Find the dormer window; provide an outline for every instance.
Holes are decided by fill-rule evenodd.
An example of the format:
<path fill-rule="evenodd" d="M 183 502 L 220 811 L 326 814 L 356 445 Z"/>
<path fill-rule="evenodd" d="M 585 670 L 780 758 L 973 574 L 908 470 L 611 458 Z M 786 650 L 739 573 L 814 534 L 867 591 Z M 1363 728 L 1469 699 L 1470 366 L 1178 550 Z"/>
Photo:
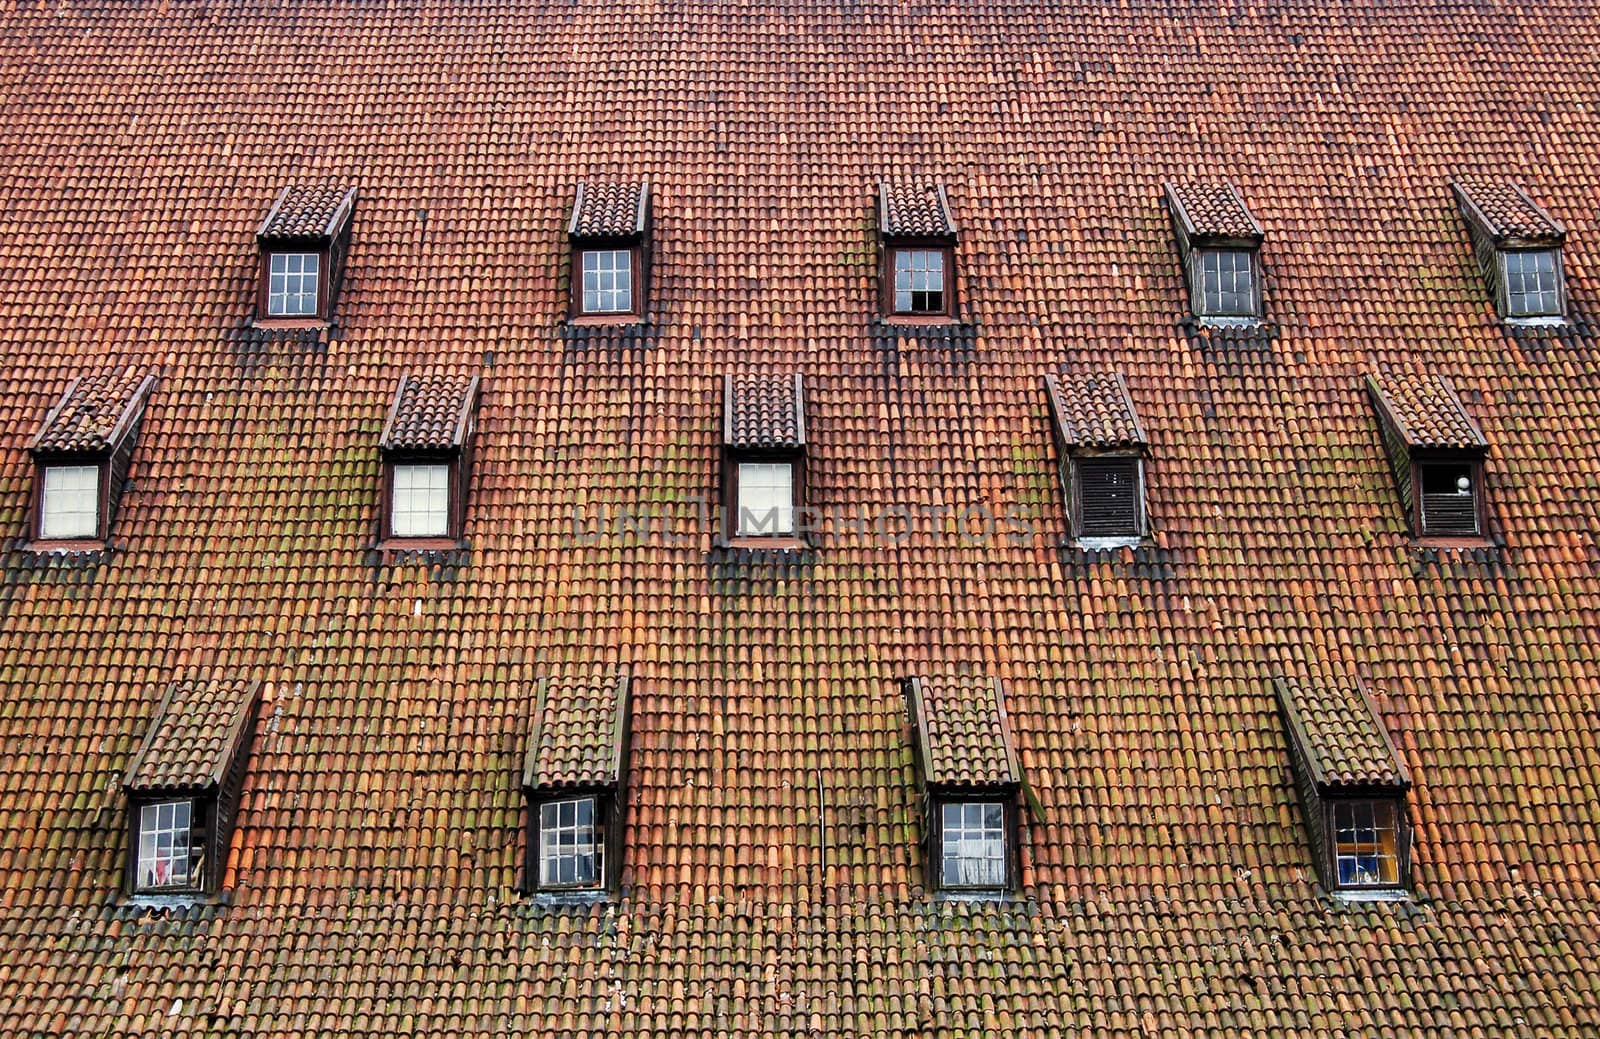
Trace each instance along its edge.
<path fill-rule="evenodd" d="M 724 453 L 723 464 L 725 535 L 734 545 L 803 548 L 799 518 L 804 503 L 806 450 L 803 381 L 799 374 L 739 374 L 724 377 Z"/>
<path fill-rule="evenodd" d="M 1414 537 L 1447 545 L 1458 542 L 1481 543 L 1488 532 L 1486 499 L 1483 492 L 1488 440 L 1466 410 L 1450 381 L 1438 373 L 1417 371 L 1389 371 L 1368 378 L 1368 388 L 1378 415 L 1381 434 Z"/>
<path fill-rule="evenodd" d="M 1235 188 L 1226 184 L 1179 185 L 1167 183 L 1164 190 L 1189 288 L 1192 313 L 1203 320 L 1221 324 L 1253 322 L 1263 316 L 1260 258 L 1259 253 L 1265 234 Z"/>
<path fill-rule="evenodd" d="M 1045 376 L 1045 388 L 1072 537 L 1085 547 L 1100 548 L 1138 543 L 1147 533 L 1144 484 L 1144 463 L 1148 443 L 1123 377 L 1115 372 L 1068 372 Z"/>
<path fill-rule="evenodd" d="M 915 738 L 915 754 L 927 804 L 927 882 L 931 889 L 958 895 L 1000 897 L 1018 887 L 1018 795 L 1021 778 L 1004 704 L 1004 694 L 998 680 L 976 675 L 907 678 L 904 685 Z"/>
<path fill-rule="evenodd" d="M 405 375 L 398 388 L 379 444 L 384 472 L 381 543 L 387 548 L 453 548 L 463 537 L 476 426 L 479 377 L 472 374 L 412 374 Z"/>
<path fill-rule="evenodd" d="M 225 867 L 260 695 L 259 683 L 227 678 L 174 681 L 165 692 L 150 727 L 129 766 L 124 786 L 128 799 L 128 890 L 135 895 L 207 895 L 218 890 Z"/>
<path fill-rule="evenodd" d="M 539 683 L 531 735 L 524 761 L 523 786 L 529 813 L 527 889 L 546 894 L 606 892 L 615 888 L 619 870 L 621 822 L 629 731 L 630 680 L 626 671 L 544 679 Z"/>
<path fill-rule="evenodd" d="M 140 425 L 156 375 L 132 368 L 73 379 L 28 445 L 35 466 L 33 523 L 30 530 L 34 548 L 40 550 L 97 549 L 108 539 L 126 482 Z"/>
<path fill-rule="evenodd" d="M 300 327 L 328 322 L 331 318 L 347 252 L 356 191 L 332 186 L 308 187 L 283 187 L 257 232 L 260 260 L 256 324 L 261 326 Z"/>
<path fill-rule="evenodd" d="M 1295 782 L 1311 838 L 1315 868 L 1327 889 L 1348 897 L 1401 896 L 1409 886 L 1410 834 L 1406 817 L 1406 799 L 1411 781 L 1370 695 L 1364 688 L 1324 684 L 1301 684 L 1279 679 L 1276 685 L 1280 712 L 1286 731 Z"/>
<path fill-rule="evenodd" d="M 1566 229 L 1515 183 L 1466 178 L 1450 185 L 1466 222 L 1479 268 L 1488 286 L 1498 315 L 1506 321 L 1537 324 L 1564 321 L 1567 309 L 1562 253 Z"/>
<path fill-rule="evenodd" d="M 879 186 L 879 215 L 883 262 L 880 291 L 885 321 L 949 320 L 955 315 L 954 254 L 957 234 L 944 188 L 937 184 L 885 183 Z"/>
<path fill-rule="evenodd" d="M 579 184 L 568 229 L 572 272 L 571 319 L 581 323 L 612 323 L 639 320 L 645 315 L 648 260 L 648 233 L 651 215 L 651 195 L 647 182 Z"/>

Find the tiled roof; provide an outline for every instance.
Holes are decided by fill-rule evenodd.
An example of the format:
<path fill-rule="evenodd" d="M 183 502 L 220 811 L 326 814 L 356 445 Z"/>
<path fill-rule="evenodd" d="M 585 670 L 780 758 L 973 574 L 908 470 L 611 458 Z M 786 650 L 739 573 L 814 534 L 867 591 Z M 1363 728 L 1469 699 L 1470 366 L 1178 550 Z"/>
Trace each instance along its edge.
<path fill-rule="evenodd" d="M 1262 229 L 1234 187 L 1225 183 L 1169 183 L 1165 185 L 1166 193 L 1188 233 L 1197 240 L 1214 239 L 1242 239 L 1260 241 L 1263 236 Z"/>
<path fill-rule="evenodd" d="M 123 787 L 134 792 L 206 790 L 217 786 L 240 747 L 241 734 L 246 730 L 248 714 L 254 709 L 260 693 L 260 683 L 235 677 L 212 677 L 171 682 L 128 769 Z"/>
<path fill-rule="evenodd" d="M 741 372 L 727 375 L 724 382 L 725 444 L 737 448 L 801 448 L 806 442 L 803 382 L 799 374 Z"/>
<path fill-rule="evenodd" d="M 1067 371 L 1059 375 L 1045 375 L 1045 384 L 1062 441 L 1070 447 L 1109 448 L 1145 446 L 1147 439 L 1136 413 L 1124 379 L 1118 372 Z"/>
<path fill-rule="evenodd" d="M 951 789 L 1017 785 L 1021 780 L 999 680 L 984 675 L 962 674 L 911 677 L 907 683 L 908 695 L 919 747 L 924 781 L 930 788 Z"/>
<path fill-rule="evenodd" d="M 1519 240 L 1532 244 L 1561 244 L 1566 236 L 1565 228 L 1529 197 L 1520 186 L 1510 181 L 1468 177 L 1452 181 L 1452 187 L 1470 218 L 1479 221 L 1485 233 L 1496 241 Z"/>
<path fill-rule="evenodd" d="M 336 235 L 354 200 L 355 189 L 330 184 L 308 187 L 291 185 L 283 188 L 257 231 L 260 239 L 326 238 Z"/>
<path fill-rule="evenodd" d="M 626 182 L 582 183 L 578 187 L 568 228 L 570 236 L 579 238 L 632 237 L 645 232 L 649 197 L 648 183 L 641 181 Z"/>
<path fill-rule="evenodd" d="M 1322 790 L 1409 787 L 1411 778 L 1399 759 L 1371 700 L 1363 690 L 1345 683 L 1312 683 L 1292 682 L 1279 678 L 1276 683 L 1277 694 L 1291 738 L 1300 740 L 1314 780 Z"/>
<path fill-rule="evenodd" d="M 1439 373 L 1406 368 L 1389 368 L 1368 377 L 1368 386 L 1379 409 L 1380 417 L 1391 423 L 1402 441 L 1411 449 L 1485 450 L 1489 442 L 1478 425 L 1467 412 L 1449 379 Z"/>
<path fill-rule="evenodd" d="M 153 372 L 135 365 L 74 378 L 67 387 L 28 443 L 28 448 L 35 453 L 101 453 L 112 447 L 130 426 L 154 386 L 156 378 Z"/>
<path fill-rule="evenodd" d="M 956 230 L 943 186 L 939 184 L 883 181 L 880 185 L 880 224 L 883 235 L 891 237 L 917 237 L 947 238 L 955 236 Z"/>
<path fill-rule="evenodd" d="M 536 792 L 562 788 L 615 787 L 620 780 L 625 760 L 629 688 L 626 670 L 588 674 L 582 677 L 541 679 L 534 710 L 533 727 L 524 759 L 523 788 Z"/>
<path fill-rule="evenodd" d="M 467 373 L 439 373 L 405 374 L 397 388 L 379 445 L 386 451 L 435 451 L 461 448 L 479 392 L 479 376 Z"/>

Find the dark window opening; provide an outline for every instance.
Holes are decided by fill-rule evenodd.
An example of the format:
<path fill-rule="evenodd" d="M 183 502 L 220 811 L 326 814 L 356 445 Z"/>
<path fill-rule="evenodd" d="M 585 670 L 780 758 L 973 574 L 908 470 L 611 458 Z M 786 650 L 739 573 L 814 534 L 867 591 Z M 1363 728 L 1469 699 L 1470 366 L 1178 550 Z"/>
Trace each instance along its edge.
<path fill-rule="evenodd" d="M 1420 465 L 1421 501 L 1421 533 L 1426 536 L 1472 536 L 1480 533 L 1478 500 L 1476 489 L 1477 467 L 1470 462 L 1455 463 L 1429 463 Z"/>
<path fill-rule="evenodd" d="M 945 283 L 946 255 L 944 249 L 914 249 L 903 248 L 894 250 L 894 281 L 893 310 L 901 314 L 942 314 L 947 312 Z"/>
<path fill-rule="evenodd" d="M 1078 510 L 1076 535 L 1081 538 L 1137 538 L 1143 535 L 1141 460 L 1136 456 L 1081 457 L 1074 461 Z"/>

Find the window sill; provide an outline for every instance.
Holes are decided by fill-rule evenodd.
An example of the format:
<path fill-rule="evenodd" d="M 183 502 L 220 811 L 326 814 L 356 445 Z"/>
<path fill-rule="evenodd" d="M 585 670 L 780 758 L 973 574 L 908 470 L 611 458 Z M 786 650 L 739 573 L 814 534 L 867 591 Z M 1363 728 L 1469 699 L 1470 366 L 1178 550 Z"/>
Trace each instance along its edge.
<path fill-rule="evenodd" d="M 940 889 L 933 894 L 936 901 L 966 903 L 1006 903 L 1014 900 L 1014 893 L 1006 889 L 956 890 Z"/>
<path fill-rule="evenodd" d="M 1496 544 L 1492 539 L 1479 535 L 1451 536 L 1423 535 L 1413 538 L 1413 542 L 1416 547 L 1421 548 L 1464 550 L 1474 550 L 1495 548 Z"/>
<path fill-rule="evenodd" d="M 213 900 L 212 896 L 200 891 L 162 893 L 146 892 L 131 894 L 123 901 L 126 907 L 138 909 L 179 909 L 210 904 Z"/>
<path fill-rule="evenodd" d="M 24 549 L 29 552 L 40 555 L 91 554 L 105 552 L 108 546 L 105 541 L 90 539 L 37 539 L 24 544 Z"/>
<path fill-rule="evenodd" d="M 954 315 L 945 313 L 941 314 L 887 314 L 880 316 L 879 324 L 893 326 L 934 327 L 957 325 L 961 323 Z"/>
<path fill-rule="evenodd" d="M 719 541 L 719 547 L 730 549 L 780 551 L 808 551 L 812 546 L 806 540 L 795 537 L 764 537 L 739 536 Z"/>
<path fill-rule="evenodd" d="M 329 327 L 330 322 L 324 319 L 315 317 L 304 318 L 300 317 L 267 317 L 255 319 L 252 323 L 255 328 L 267 330 L 282 331 L 321 330 Z"/>
<path fill-rule="evenodd" d="M 1412 898 L 1411 893 L 1405 889 L 1395 888 L 1383 889 L 1337 889 L 1329 893 L 1334 902 L 1349 904 L 1410 902 Z"/>
<path fill-rule="evenodd" d="M 437 555 L 461 551 L 465 547 L 460 540 L 449 538 L 388 538 L 377 543 L 376 549 L 383 558 L 390 561 L 410 555 Z"/>
<path fill-rule="evenodd" d="M 529 893 L 529 900 L 533 905 L 553 907 L 588 907 L 612 901 L 612 893 L 606 889 L 595 888 L 593 889 L 537 889 Z"/>
<path fill-rule="evenodd" d="M 1508 327 L 1522 329 L 1561 330 L 1569 330 L 1573 327 L 1571 321 L 1564 315 L 1541 315 L 1539 316 L 1509 316 L 1502 319 Z"/>
<path fill-rule="evenodd" d="M 573 327 L 621 326 L 638 325 L 643 323 L 642 315 L 632 312 L 627 313 L 575 315 L 568 318 L 566 323 Z"/>
<path fill-rule="evenodd" d="M 1137 536 L 1126 536 L 1122 537 L 1080 537 L 1067 542 L 1072 546 L 1089 552 L 1100 551 L 1110 551 L 1125 548 L 1137 548 L 1145 544 L 1147 539 Z"/>
<path fill-rule="evenodd" d="M 1194 319 L 1201 327 L 1232 330 L 1253 330 L 1263 325 L 1264 319 L 1260 316 L 1241 316 L 1207 315 L 1195 314 Z"/>

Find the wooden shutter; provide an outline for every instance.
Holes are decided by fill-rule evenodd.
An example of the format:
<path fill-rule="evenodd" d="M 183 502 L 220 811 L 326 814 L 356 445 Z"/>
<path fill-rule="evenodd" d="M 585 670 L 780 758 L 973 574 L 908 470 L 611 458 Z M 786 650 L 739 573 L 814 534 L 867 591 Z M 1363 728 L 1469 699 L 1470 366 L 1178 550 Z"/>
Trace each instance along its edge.
<path fill-rule="evenodd" d="M 1434 463 L 1420 466 L 1421 472 L 1421 534 L 1425 536 L 1473 536 L 1479 533 L 1478 513 L 1479 473 L 1471 464 Z M 1470 490 L 1463 494 L 1456 486 L 1457 479 L 1464 476 L 1470 481 Z"/>
<path fill-rule="evenodd" d="M 1081 538 L 1135 538 L 1143 535 L 1140 459 L 1136 456 L 1106 456 L 1076 459 L 1077 536 Z"/>

